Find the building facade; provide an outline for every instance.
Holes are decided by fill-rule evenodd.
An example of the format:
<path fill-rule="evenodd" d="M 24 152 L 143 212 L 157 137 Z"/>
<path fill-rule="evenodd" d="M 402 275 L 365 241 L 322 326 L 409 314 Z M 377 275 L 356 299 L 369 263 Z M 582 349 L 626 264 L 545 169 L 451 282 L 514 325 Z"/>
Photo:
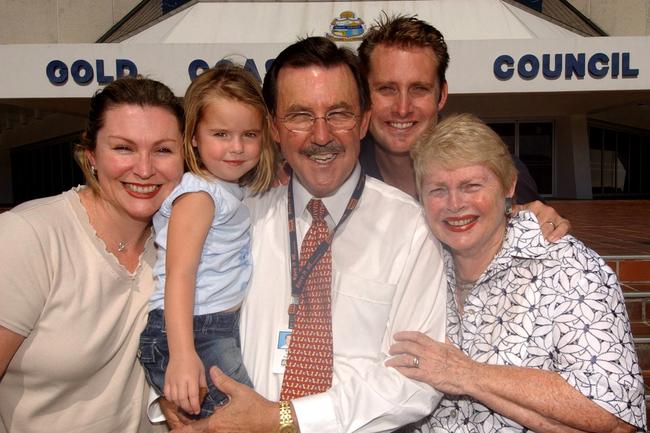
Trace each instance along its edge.
<path fill-rule="evenodd" d="M 325 35 L 355 48 L 365 29 L 381 12 L 416 14 L 439 28 L 448 40 L 451 58 L 449 74 L 450 96 L 445 112 L 473 112 L 491 124 L 529 168 L 543 196 L 551 198 L 650 197 L 650 175 L 642 170 L 650 161 L 650 38 L 642 33 L 621 37 L 603 36 L 618 24 L 631 32 L 626 20 L 648 15 L 648 1 L 626 0 L 622 2 L 550 0 L 450 0 L 374 2 L 241 2 L 161 0 L 99 2 L 63 0 L 23 2 L 0 0 L 9 12 L 0 21 L 12 20 L 12 30 L 0 30 L 0 54 L 6 60 L 0 67 L 5 83 L 0 85 L 0 203 L 14 204 L 34 197 L 53 194 L 82 179 L 68 155 L 83 126 L 88 98 L 98 87 L 123 73 L 142 73 L 169 84 L 180 97 L 194 75 L 224 58 L 243 63 L 261 77 L 275 54 L 302 34 Z M 40 26 L 38 34 L 26 35 L 32 26 Z M 610 12 L 619 4 L 621 18 L 613 19 L 619 12 Z M 602 15 L 610 21 L 598 21 Z"/>

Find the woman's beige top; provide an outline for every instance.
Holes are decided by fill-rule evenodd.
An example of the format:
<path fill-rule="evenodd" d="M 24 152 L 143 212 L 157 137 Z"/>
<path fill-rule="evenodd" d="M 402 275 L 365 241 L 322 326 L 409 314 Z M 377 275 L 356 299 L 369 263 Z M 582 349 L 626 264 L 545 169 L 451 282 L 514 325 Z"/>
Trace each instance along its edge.
<path fill-rule="evenodd" d="M 96 433 L 111 432 L 143 432 L 153 430 L 146 419 L 145 398 L 148 392 L 142 369 L 136 358 L 139 336 L 145 324 L 147 304 L 153 289 L 152 270 L 155 254 L 152 240 L 148 239 L 138 271 L 130 275 L 106 249 L 102 241 L 96 235 L 79 200 L 76 188 L 60 195 L 28 202 L 0 215 L 0 325 L 27 338 L 16 353 L 0 383 L 0 432 Z"/>

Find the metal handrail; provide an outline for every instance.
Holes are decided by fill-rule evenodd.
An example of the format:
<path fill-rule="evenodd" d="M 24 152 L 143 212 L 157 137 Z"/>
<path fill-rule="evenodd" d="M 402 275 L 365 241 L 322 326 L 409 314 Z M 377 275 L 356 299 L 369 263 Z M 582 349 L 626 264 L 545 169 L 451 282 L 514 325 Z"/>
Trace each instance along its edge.
<path fill-rule="evenodd" d="M 650 259 L 650 255 L 646 254 L 645 255 L 641 254 L 643 255 L 601 255 L 601 256 L 605 261 L 626 260 L 648 260 Z"/>
<path fill-rule="evenodd" d="M 650 292 L 644 291 L 640 292 L 623 292 L 623 295 L 625 299 L 646 298 L 650 298 Z"/>

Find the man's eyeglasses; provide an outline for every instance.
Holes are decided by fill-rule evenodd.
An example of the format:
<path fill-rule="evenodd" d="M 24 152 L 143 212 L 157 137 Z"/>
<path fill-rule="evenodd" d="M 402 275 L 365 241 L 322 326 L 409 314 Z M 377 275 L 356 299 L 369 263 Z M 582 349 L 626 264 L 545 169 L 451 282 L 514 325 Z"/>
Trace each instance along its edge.
<path fill-rule="evenodd" d="M 359 116 L 352 112 L 346 111 L 335 111 L 326 114 L 325 116 L 316 117 L 307 112 L 301 112 L 289 113 L 284 117 L 279 119 L 288 130 L 295 132 L 308 132 L 312 130 L 317 119 L 324 119 L 329 130 L 332 131 L 349 131 L 355 127 Z"/>

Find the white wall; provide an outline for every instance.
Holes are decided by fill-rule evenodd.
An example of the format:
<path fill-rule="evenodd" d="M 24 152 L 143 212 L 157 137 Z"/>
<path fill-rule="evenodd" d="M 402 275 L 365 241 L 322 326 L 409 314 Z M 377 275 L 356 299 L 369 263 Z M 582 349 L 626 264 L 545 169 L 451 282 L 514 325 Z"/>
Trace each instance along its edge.
<path fill-rule="evenodd" d="M 75 43 L 94 42 L 138 4 L 140 0 L 0 0 L 0 44 L 39 43 Z"/>
<path fill-rule="evenodd" d="M 650 0 L 569 0 L 570 3 L 597 25 L 611 36 L 635 36 L 650 35 Z"/>

